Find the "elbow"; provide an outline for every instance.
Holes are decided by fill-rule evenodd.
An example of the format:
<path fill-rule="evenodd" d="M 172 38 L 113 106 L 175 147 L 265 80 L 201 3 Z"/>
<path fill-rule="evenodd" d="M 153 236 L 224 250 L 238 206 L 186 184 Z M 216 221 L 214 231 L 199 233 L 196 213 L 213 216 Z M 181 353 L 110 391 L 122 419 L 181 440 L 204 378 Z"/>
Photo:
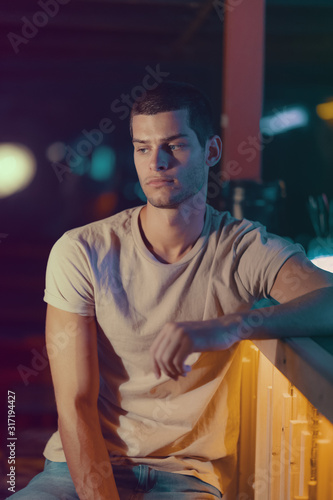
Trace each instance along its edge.
<path fill-rule="evenodd" d="M 97 417 L 98 419 L 98 411 L 97 400 L 98 399 L 84 396 L 77 396 L 70 399 L 63 401 L 57 405 L 58 417 L 58 425 L 63 425 L 68 423 L 72 423 L 76 422 L 80 419 L 88 421 Z"/>

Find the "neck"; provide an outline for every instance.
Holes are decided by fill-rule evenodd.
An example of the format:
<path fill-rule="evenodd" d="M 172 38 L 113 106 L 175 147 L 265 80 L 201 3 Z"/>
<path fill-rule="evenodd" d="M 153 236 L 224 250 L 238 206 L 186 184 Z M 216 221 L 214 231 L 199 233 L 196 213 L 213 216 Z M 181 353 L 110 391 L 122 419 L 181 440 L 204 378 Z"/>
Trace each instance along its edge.
<path fill-rule="evenodd" d="M 203 229 L 206 205 L 201 203 L 199 208 L 193 208 L 193 202 L 191 210 L 190 205 L 181 204 L 178 208 L 163 209 L 155 207 L 148 202 L 146 206 L 140 211 L 140 228 L 143 239 L 150 252 L 159 260 L 164 263 L 171 263 L 176 262 L 192 249 Z"/>

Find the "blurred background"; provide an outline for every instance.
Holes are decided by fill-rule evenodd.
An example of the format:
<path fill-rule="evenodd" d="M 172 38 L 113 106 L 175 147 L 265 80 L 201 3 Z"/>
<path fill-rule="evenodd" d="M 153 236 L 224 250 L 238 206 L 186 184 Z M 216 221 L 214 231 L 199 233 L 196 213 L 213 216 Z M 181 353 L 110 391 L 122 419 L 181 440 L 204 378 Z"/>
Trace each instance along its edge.
<path fill-rule="evenodd" d="M 139 97 L 146 87 L 166 78 L 188 82 L 200 87 L 211 97 L 218 133 L 223 115 L 223 56 L 224 18 L 221 14 L 223 2 L 200 0 L 54 0 L 27 1 L 12 0 L 0 13 L 1 78 L 0 83 L 0 206 L 1 380 L 0 384 L 1 432 L 4 441 L 7 436 L 7 390 L 16 392 L 17 464 L 17 490 L 44 464 L 41 455 L 45 442 L 56 427 L 55 405 L 44 348 L 45 305 L 43 301 L 44 279 L 48 254 L 54 242 L 67 230 L 111 215 L 126 208 L 145 203 L 145 199 L 136 177 L 128 128 L 128 116 L 134 98 Z M 268 229 L 302 244 L 307 249 L 312 239 L 323 234 L 309 214 L 309 195 L 317 208 L 321 204 L 329 210 L 333 192 L 333 5 L 331 0 L 267 0 L 265 8 L 264 55 L 264 87 L 260 125 L 264 139 L 261 149 L 261 184 L 250 188 L 246 184 L 246 155 L 242 166 L 246 197 L 255 208 L 238 202 L 246 216 L 267 222 Z M 210 196 L 209 202 L 214 206 L 237 212 L 235 189 L 229 183 Z M 2 447 L 2 495 L 6 492 L 6 450 Z M 228 0 L 229 11 L 236 10 L 241 0 Z M 265 187 L 273 186 L 273 197 L 264 198 Z M 223 163 L 216 166 L 215 173 L 223 169 Z"/>

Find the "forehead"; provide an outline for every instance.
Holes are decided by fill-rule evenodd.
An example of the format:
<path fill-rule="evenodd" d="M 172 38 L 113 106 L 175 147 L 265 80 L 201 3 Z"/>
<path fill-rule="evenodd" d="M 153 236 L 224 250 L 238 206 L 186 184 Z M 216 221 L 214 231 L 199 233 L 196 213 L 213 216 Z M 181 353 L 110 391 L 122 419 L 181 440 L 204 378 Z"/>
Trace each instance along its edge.
<path fill-rule="evenodd" d="M 134 115 L 132 121 L 133 139 L 140 139 L 163 138 L 173 136 L 179 134 L 186 134 L 191 138 L 196 136 L 195 132 L 189 127 L 188 113 L 187 109 L 178 110 L 158 113 L 154 115 Z"/>

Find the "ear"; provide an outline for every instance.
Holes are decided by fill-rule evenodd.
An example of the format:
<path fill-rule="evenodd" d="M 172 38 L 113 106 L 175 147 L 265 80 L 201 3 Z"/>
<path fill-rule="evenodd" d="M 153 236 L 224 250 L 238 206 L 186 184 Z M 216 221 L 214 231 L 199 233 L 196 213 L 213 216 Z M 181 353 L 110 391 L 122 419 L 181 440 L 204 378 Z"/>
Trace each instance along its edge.
<path fill-rule="evenodd" d="M 206 147 L 206 162 L 207 166 L 212 167 L 220 160 L 222 152 L 222 142 L 221 138 L 217 135 L 214 135 L 213 137 L 207 140 Z"/>

